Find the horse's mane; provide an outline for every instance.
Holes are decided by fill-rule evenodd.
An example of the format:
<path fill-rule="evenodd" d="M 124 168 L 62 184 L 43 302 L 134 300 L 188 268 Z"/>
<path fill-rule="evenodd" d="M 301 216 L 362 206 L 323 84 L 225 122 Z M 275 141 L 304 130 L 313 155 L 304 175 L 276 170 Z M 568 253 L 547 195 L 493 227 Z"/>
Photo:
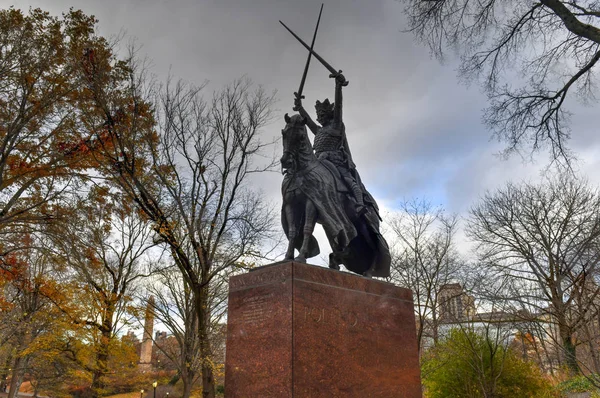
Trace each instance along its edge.
<path fill-rule="evenodd" d="M 288 124 L 292 124 L 294 127 L 298 127 L 303 129 L 304 136 L 306 137 L 306 141 L 309 148 L 311 152 L 313 152 L 313 148 L 312 144 L 308 138 L 308 134 L 307 130 L 306 121 L 304 117 L 299 114 L 295 114 L 290 117 L 290 122 L 289 120 Z"/>

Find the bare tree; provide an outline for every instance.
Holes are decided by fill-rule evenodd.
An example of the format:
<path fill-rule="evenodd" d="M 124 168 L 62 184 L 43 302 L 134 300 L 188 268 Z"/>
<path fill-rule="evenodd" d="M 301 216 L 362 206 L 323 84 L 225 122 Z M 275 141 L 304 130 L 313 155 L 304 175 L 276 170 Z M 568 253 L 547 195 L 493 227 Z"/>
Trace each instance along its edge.
<path fill-rule="evenodd" d="M 148 293 L 154 297 L 153 311 L 155 318 L 170 332 L 166 340 L 155 341 L 155 346 L 166 359 L 176 367 L 183 383 L 183 398 L 189 397 L 193 386 L 198 380 L 201 370 L 202 361 L 199 352 L 200 343 L 198 332 L 197 312 L 194 306 L 193 291 L 176 267 L 170 267 L 160 271 L 157 276 L 148 287 Z M 226 314 L 226 305 L 228 290 L 228 277 L 221 275 L 214 278 L 210 283 L 209 306 L 212 310 L 210 327 L 208 333 L 211 346 L 211 359 L 217 368 L 224 359 L 223 319 Z M 177 343 L 172 344 L 173 340 Z"/>
<path fill-rule="evenodd" d="M 433 339 L 433 344 L 437 344 L 439 336 L 438 330 L 440 322 L 440 301 L 438 293 L 443 285 L 455 280 L 459 266 L 458 254 L 455 250 L 453 241 L 457 225 L 457 216 L 447 216 L 441 208 L 436 208 L 426 201 L 413 200 L 402 204 L 400 212 L 392 218 L 390 223 L 398 241 L 393 251 L 392 272 L 392 278 L 396 279 L 400 285 L 408 287 L 413 291 L 417 316 L 417 340 L 420 353 L 427 338 Z"/>
<path fill-rule="evenodd" d="M 551 321 L 549 315 L 540 313 L 540 302 L 533 300 L 510 300 L 510 297 L 539 297 L 541 293 L 539 287 L 524 280 L 518 280 L 507 278 L 499 278 L 498 273 L 491 270 L 488 263 L 475 261 L 465 264 L 463 282 L 466 288 L 477 300 L 477 309 L 485 312 L 477 312 L 472 320 L 484 323 L 495 323 L 514 334 L 513 348 L 518 348 L 523 359 L 535 362 L 540 369 L 555 376 L 557 370 L 561 370 L 560 346 L 555 329 L 555 323 Z"/>
<path fill-rule="evenodd" d="M 95 359 L 91 365 L 81 360 L 75 354 L 74 359 L 92 375 L 91 389 L 94 396 L 99 396 L 106 385 L 106 376 L 110 371 L 109 367 L 110 347 L 118 336 L 118 332 L 128 321 L 127 316 L 132 316 L 130 308 L 132 304 L 134 290 L 140 279 L 149 276 L 153 270 L 153 266 L 160 263 L 160 250 L 152 254 L 155 258 L 150 258 L 150 251 L 153 247 L 152 237 L 154 233 L 150 227 L 119 194 L 111 193 L 107 187 L 94 186 L 86 196 L 78 200 L 68 220 L 53 224 L 47 231 L 52 236 L 57 258 L 71 270 L 73 279 L 87 295 L 89 301 L 81 313 L 72 313 L 65 310 L 75 323 L 84 325 L 89 333 L 88 338 L 93 344 Z"/>
<path fill-rule="evenodd" d="M 249 187 L 250 175 L 273 168 L 274 162 L 264 158 L 264 149 L 269 143 L 260 142 L 260 131 L 270 121 L 274 96 L 266 93 L 262 88 L 254 89 L 249 79 L 239 79 L 213 95 L 212 101 L 206 103 L 201 96 L 201 87 L 169 82 L 161 91 L 157 103 L 152 103 L 153 86 L 133 56 L 125 62 L 97 64 L 91 48 L 81 62 L 90 94 L 85 121 L 96 132 L 95 153 L 105 167 L 102 171 L 123 189 L 153 226 L 158 238 L 168 249 L 191 290 L 198 317 L 199 351 L 201 358 L 203 397 L 214 397 L 215 393 L 209 334 L 213 316 L 210 300 L 211 282 L 225 270 L 243 267 L 261 255 L 262 246 L 274 228 L 274 213 L 259 193 Z"/>
<path fill-rule="evenodd" d="M 555 337 L 561 349 L 563 362 L 574 373 L 578 373 L 582 364 L 577 357 L 577 337 L 597 314 L 592 304 L 600 293 L 599 285 L 591 279 L 598 268 L 600 261 L 600 194 L 585 182 L 563 177 L 539 185 L 525 184 L 519 185 L 511 184 L 493 193 L 487 193 L 476 206 L 472 208 L 466 234 L 476 242 L 481 264 L 486 267 L 488 285 L 495 290 L 492 300 L 504 302 L 523 309 L 525 314 L 534 314 L 537 321 L 550 327 L 544 327 L 548 337 Z"/>
<path fill-rule="evenodd" d="M 160 321 L 167 329 L 172 337 L 177 341 L 176 345 L 155 343 L 155 347 L 176 367 L 183 383 L 182 398 L 189 398 L 191 391 L 201 372 L 201 362 L 199 352 L 200 343 L 199 341 L 197 312 L 194 305 L 193 293 L 178 269 L 174 268 L 163 269 L 157 276 L 157 279 L 148 287 L 148 291 L 154 298 L 153 312 L 156 320 Z"/>
<path fill-rule="evenodd" d="M 211 285 L 225 270 L 241 266 L 243 260 L 247 260 L 258 254 L 262 244 L 273 229 L 274 213 L 266 205 L 262 197 L 246 187 L 250 174 L 267 169 L 273 164 L 259 165 L 263 145 L 259 139 L 259 131 L 269 119 L 273 98 L 260 89 L 252 93 L 250 80 L 242 78 L 215 95 L 207 108 L 196 89 L 179 83 L 173 88 L 167 86 L 162 99 L 162 133 L 160 137 L 160 149 L 152 152 L 154 165 L 167 165 L 169 173 L 155 173 L 169 198 L 169 209 L 173 212 L 169 220 L 155 210 L 152 203 L 139 202 L 144 210 L 156 218 L 156 231 L 172 249 L 173 256 L 193 292 L 198 319 L 203 393 L 206 398 L 214 396 L 214 365 L 211 359 L 210 332 L 215 309 L 211 304 Z M 171 227 L 174 222 L 178 228 Z"/>
<path fill-rule="evenodd" d="M 490 0 L 474 2 L 466 0 L 402 0 L 409 22 L 409 28 L 419 39 L 427 44 L 435 56 L 442 59 L 448 49 L 460 49 L 461 56 L 460 76 L 465 80 L 479 79 L 491 102 L 485 113 L 485 121 L 496 137 L 507 143 L 506 154 L 528 147 L 533 152 L 548 144 L 554 160 L 569 160 L 570 155 L 564 143 L 570 135 L 568 124 L 570 114 L 564 105 L 568 97 L 579 96 L 584 102 L 596 100 L 596 80 L 595 73 L 600 55 L 600 6 L 597 1 L 519 0 L 504 1 Z M 519 80 L 518 73 L 525 77 Z M 504 82 L 511 75 L 510 82 Z"/>
<path fill-rule="evenodd" d="M 582 308 L 589 307 L 590 318 L 590 322 L 583 325 L 582 330 L 579 334 L 578 339 L 581 343 L 581 360 L 590 371 L 595 371 L 595 382 L 600 386 L 600 295 L 597 291 L 597 286 L 600 285 L 600 269 L 598 266 L 594 273 L 590 275 L 586 283 L 581 292 L 583 294 L 577 296 L 577 307 Z"/>

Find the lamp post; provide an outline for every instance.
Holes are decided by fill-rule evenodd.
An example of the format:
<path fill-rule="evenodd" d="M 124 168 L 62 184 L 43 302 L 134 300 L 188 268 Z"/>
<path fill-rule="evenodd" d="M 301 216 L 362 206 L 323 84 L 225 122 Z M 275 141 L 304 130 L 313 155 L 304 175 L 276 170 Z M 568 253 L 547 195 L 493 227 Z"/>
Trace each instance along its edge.
<path fill-rule="evenodd" d="M 140 398 L 143 398 L 144 389 L 143 391 L 143 388 L 140 392 Z"/>
<path fill-rule="evenodd" d="M 156 398 L 156 388 L 158 384 L 157 381 L 155 381 L 152 383 L 153 389 L 153 398 Z"/>

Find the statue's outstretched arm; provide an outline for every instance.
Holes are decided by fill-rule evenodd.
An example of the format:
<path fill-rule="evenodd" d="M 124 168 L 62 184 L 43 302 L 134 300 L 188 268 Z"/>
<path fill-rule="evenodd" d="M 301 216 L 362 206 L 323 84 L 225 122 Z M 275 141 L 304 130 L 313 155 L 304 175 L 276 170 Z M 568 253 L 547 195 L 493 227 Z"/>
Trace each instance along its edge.
<path fill-rule="evenodd" d="M 302 105 L 301 98 L 296 94 L 298 93 L 294 93 L 295 97 L 294 102 L 294 106 L 293 110 L 298 111 L 301 116 L 306 120 L 306 124 L 313 134 L 317 134 L 319 127 L 312 119 L 308 113 L 304 108 Z"/>
<path fill-rule="evenodd" d="M 333 126 L 337 130 L 341 129 L 342 123 L 342 87 L 346 86 L 348 83 L 345 78 L 341 73 L 339 73 L 330 75 L 331 78 L 335 78 L 335 93 L 334 116 Z"/>

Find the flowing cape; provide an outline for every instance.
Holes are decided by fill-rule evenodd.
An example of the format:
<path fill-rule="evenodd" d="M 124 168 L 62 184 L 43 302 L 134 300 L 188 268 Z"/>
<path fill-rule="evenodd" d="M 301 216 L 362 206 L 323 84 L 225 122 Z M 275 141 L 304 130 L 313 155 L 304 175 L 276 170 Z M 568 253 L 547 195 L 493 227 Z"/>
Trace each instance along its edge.
<path fill-rule="evenodd" d="M 375 200 L 367 190 L 362 181 L 352 157 L 345 131 L 345 125 L 342 123 L 341 127 L 342 139 L 341 149 L 345 156 L 347 165 L 362 192 L 365 205 L 370 206 L 370 211 L 365 217 L 367 230 L 370 235 L 374 246 L 375 264 L 374 270 L 372 275 L 379 277 L 386 277 L 390 276 L 391 257 L 388 244 L 379 231 L 381 219 L 378 206 Z M 360 247 L 351 248 L 353 253 L 348 256 L 344 259 L 346 267 L 354 272 L 358 272 L 353 269 L 363 269 L 364 266 L 363 261 L 369 261 L 369 256 L 360 255 L 365 249 Z"/>

